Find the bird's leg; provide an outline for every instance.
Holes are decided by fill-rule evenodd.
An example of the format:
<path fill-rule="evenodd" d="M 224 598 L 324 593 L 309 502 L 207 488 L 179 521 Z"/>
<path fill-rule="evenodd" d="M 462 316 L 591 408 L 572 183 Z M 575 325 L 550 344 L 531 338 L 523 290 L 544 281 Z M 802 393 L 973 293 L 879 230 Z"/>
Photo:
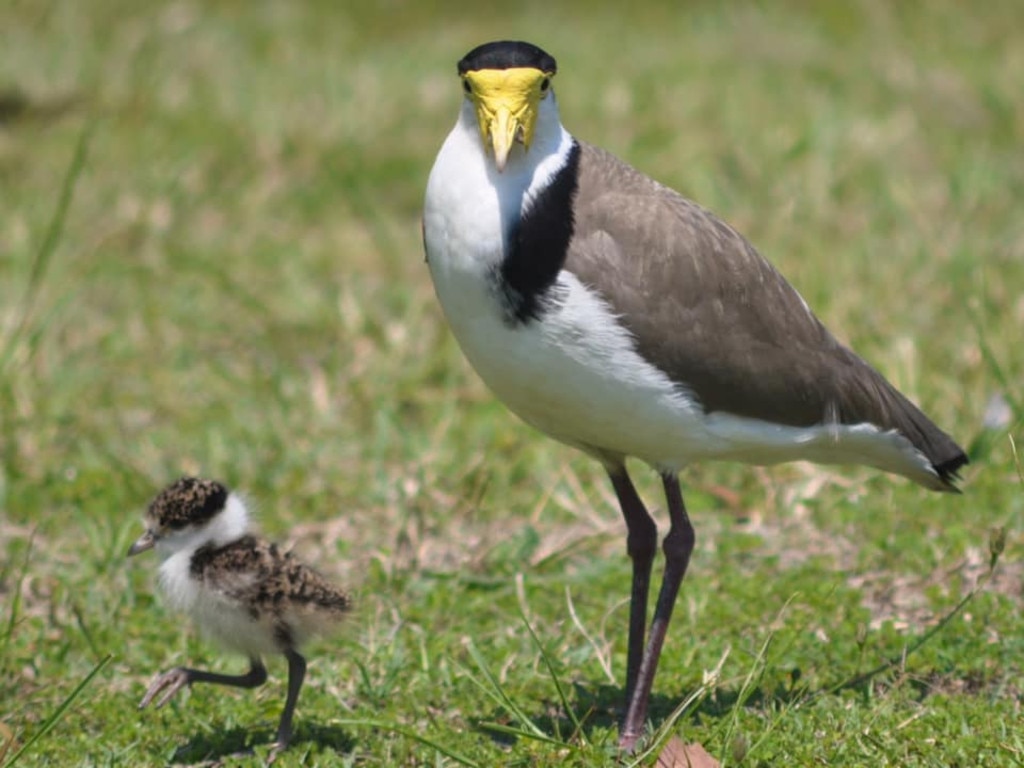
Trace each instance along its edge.
<path fill-rule="evenodd" d="M 695 541 L 695 533 L 686 511 L 677 475 L 663 473 L 662 477 L 671 524 L 670 530 L 663 543 L 665 558 L 665 571 L 655 610 L 650 633 L 637 677 L 636 687 L 630 700 L 620 733 L 619 747 L 626 751 L 631 751 L 642 732 L 646 717 L 649 698 L 660 655 L 680 585 L 686 572 Z"/>
<path fill-rule="evenodd" d="M 292 719 L 301 687 L 303 683 L 306 670 L 306 662 L 303 656 L 293 650 L 288 649 L 283 652 L 288 662 L 289 675 L 286 702 L 280 720 L 276 739 L 275 752 L 285 749 L 290 741 L 292 733 Z"/>
<path fill-rule="evenodd" d="M 145 708 L 161 691 L 165 691 L 156 703 L 157 708 L 162 707 L 180 690 L 196 682 L 200 682 L 244 688 L 254 688 L 263 684 L 267 678 L 267 671 L 259 657 L 250 657 L 250 670 L 242 675 L 230 675 L 215 673 L 184 667 L 177 667 L 159 675 L 150 685 L 139 705 L 139 709 Z"/>
<path fill-rule="evenodd" d="M 627 528 L 627 552 L 632 561 L 632 577 L 625 700 L 627 709 L 633 699 L 644 650 L 647 608 L 651 570 L 657 547 L 657 526 L 647 511 L 628 475 L 625 466 L 621 464 L 607 470 L 617 496 Z"/>

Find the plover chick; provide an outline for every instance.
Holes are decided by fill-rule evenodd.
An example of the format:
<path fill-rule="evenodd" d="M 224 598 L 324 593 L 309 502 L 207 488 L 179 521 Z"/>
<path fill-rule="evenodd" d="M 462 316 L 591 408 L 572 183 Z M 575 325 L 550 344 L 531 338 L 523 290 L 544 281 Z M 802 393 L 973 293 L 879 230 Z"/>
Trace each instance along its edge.
<path fill-rule="evenodd" d="M 261 656 L 280 652 L 288 661 L 287 697 L 276 734 L 276 749 L 285 749 L 291 737 L 293 715 L 307 665 L 299 650 L 305 641 L 334 627 L 350 608 L 350 597 L 327 581 L 322 575 L 252 532 L 248 509 L 242 499 L 217 481 L 185 477 L 167 487 L 151 502 L 145 516 L 146 531 L 128 550 L 129 557 L 154 548 L 160 557 L 159 584 L 171 607 L 191 616 L 202 632 L 232 650 L 248 655 L 251 669 L 242 675 L 227 675 L 179 666 L 155 677 L 138 706 L 143 709 L 158 696 L 156 707 L 162 706 L 183 688 L 197 681 L 252 689 L 264 683 L 268 676 Z"/>

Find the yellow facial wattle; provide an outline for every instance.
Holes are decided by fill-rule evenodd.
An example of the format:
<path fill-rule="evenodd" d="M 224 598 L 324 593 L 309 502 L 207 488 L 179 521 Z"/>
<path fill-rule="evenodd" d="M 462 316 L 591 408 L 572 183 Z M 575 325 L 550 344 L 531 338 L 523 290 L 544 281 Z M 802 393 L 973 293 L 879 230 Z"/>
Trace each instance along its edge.
<path fill-rule="evenodd" d="M 469 97 L 474 103 L 483 142 L 492 148 L 498 172 L 503 172 L 514 143 L 519 141 L 527 150 L 532 141 L 536 125 L 539 104 L 551 75 L 535 68 L 526 67 L 497 70 L 488 69 L 467 72 L 463 75 Z"/>

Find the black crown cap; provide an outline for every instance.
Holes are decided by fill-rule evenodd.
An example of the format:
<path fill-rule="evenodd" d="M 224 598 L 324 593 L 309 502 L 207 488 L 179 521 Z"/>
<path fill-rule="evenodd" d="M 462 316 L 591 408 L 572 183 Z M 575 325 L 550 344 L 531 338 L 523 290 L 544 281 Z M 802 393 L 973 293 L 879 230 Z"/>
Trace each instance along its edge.
<path fill-rule="evenodd" d="M 465 55 L 458 63 L 458 74 L 463 75 L 471 71 L 490 69 L 504 69 L 530 67 L 553 75 L 557 70 L 556 60 L 542 49 L 528 42 L 503 40 L 486 43 L 475 48 Z"/>

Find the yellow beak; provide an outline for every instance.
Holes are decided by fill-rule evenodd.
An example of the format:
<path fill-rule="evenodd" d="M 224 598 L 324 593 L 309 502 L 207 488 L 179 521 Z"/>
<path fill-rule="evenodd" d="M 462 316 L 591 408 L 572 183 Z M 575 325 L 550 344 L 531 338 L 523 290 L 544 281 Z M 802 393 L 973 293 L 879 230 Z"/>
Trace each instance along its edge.
<path fill-rule="evenodd" d="M 515 141 L 521 134 L 521 125 L 519 120 L 507 106 L 499 104 L 488 127 L 489 138 L 494 154 L 496 167 L 499 172 L 503 172 L 507 164 L 508 157 Z"/>
<path fill-rule="evenodd" d="M 535 130 L 541 96 L 541 83 L 551 75 L 534 68 L 524 67 L 499 70 L 480 70 L 468 72 L 463 76 L 468 85 L 469 97 L 475 106 L 478 123 L 484 144 L 492 150 L 497 171 L 504 172 L 514 145 L 519 142 L 528 151 Z"/>

